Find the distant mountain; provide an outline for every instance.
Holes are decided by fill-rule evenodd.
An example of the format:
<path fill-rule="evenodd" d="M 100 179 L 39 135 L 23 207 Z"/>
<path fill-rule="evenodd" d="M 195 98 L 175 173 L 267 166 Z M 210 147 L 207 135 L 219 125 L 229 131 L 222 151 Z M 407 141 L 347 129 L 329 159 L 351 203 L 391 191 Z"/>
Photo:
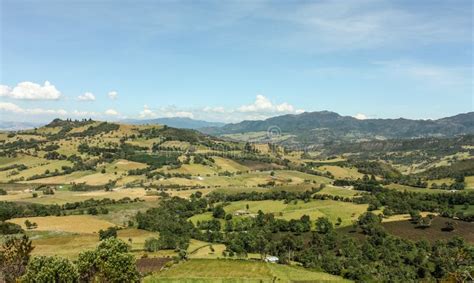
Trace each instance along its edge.
<path fill-rule="evenodd" d="M 0 131 L 14 131 L 30 129 L 43 126 L 45 123 L 25 122 L 5 121 L 0 121 Z"/>
<path fill-rule="evenodd" d="M 188 118 L 178 117 L 173 117 L 169 118 L 162 118 L 143 120 L 134 120 L 130 119 L 122 121 L 124 123 L 136 125 L 154 124 L 158 124 L 165 125 L 176 128 L 193 129 L 208 128 L 210 127 L 217 128 L 226 124 L 222 123 L 216 122 L 211 122 L 200 120 L 196 120 Z"/>
<path fill-rule="evenodd" d="M 336 113 L 327 111 L 320 112 L 307 112 L 297 115 L 284 115 L 258 121 L 246 121 L 217 128 L 206 128 L 200 130 L 207 134 L 226 136 L 238 139 L 245 139 L 245 134 L 259 132 L 272 131 L 269 135 L 262 135 L 262 141 L 275 138 L 275 134 L 280 137 L 277 141 L 287 144 L 318 144 L 330 142 L 355 141 L 377 139 L 417 138 L 422 137 L 450 137 L 462 134 L 474 134 L 474 112 L 467 113 L 445 118 L 434 120 L 386 119 L 373 119 L 359 120 L 349 116 L 342 116 Z"/>

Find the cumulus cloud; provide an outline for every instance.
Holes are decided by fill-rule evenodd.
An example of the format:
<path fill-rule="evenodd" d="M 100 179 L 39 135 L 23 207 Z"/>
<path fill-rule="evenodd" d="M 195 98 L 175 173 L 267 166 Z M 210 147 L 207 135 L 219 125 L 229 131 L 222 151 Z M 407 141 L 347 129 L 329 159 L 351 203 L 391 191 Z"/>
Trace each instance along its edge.
<path fill-rule="evenodd" d="M 82 95 L 79 95 L 78 98 L 79 101 L 94 101 L 96 99 L 94 94 L 90 92 L 86 92 Z"/>
<path fill-rule="evenodd" d="M 139 117 L 142 118 L 152 118 L 165 117 L 169 118 L 173 117 L 188 118 L 194 119 L 194 112 L 180 109 L 176 108 L 178 107 L 172 106 L 163 107 L 156 109 L 151 109 L 148 105 L 144 105 L 144 109 L 139 113 Z"/>
<path fill-rule="evenodd" d="M 118 116 L 119 114 L 116 110 L 112 109 L 109 109 L 105 111 L 105 114 L 111 116 Z"/>
<path fill-rule="evenodd" d="M 34 115 L 56 115 L 63 116 L 67 115 L 67 111 L 62 109 L 53 109 L 31 108 L 23 108 L 13 103 L 5 102 L 0 102 L 0 112 L 6 112 L 19 114 Z"/>
<path fill-rule="evenodd" d="M 110 91 L 109 93 L 108 91 L 108 96 L 111 100 L 115 100 L 117 98 L 118 94 L 118 92 L 116 91 Z"/>
<path fill-rule="evenodd" d="M 353 117 L 359 120 L 364 120 L 369 118 L 364 114 L 360 113 L 359 113 L 353 116 Z"/>
<path fill-rule="evenodd" d="M 48 81 L 45 82 L 44 85 L 39 84 L 25 81 L 18 84 L 13 89 L 8 86 L 4 85 L 0 85 L 0 96 L 4 97 L 8 97 L 13 99 L 30 100 L 58 100 L 61 96 L 61 92 L 57 90 L 55 86 Z"/>
<path fill-rule="evenodd" d="M 139 117 L 142 118 L 155 118 L 157 117 L 156 113 L 149 108 L 148 105 L 144 105 L 144 107 L 143 111 L 140 112 Z"/>
<path fill-rule="evenodd" d="M 194 119 L 200 119 L 209 121 L 234 122 L 245 120 L 259 120 L 268 118 L 273 116 L 285 114 L 300 114 L 305 111 L 302 109 L 298 109 L 292 105 L 286 102 L 275 104 L 263 95 L 259 94 L 253 103 L 233 108 L 227 108 L 220 106 L 209 106 L 198 108 L 179 108 L 175 106 L 169 106 L 157 108 L 152 108 L 145 104 L 143 110 L 139 112 L 139 118 L 144 119 L 163 117 L 182 117 Z"/>
<path fill-rule="evenodd" d="M 100 113 L 88 111 L 75 110 L 71 112 L 71 115 L 78 117 L 87 118 L 94 117 L 98 117 L 102 115 Z"/>
<path fill-rule="evenodd" d="M 301 109 L 295 110 L 294 106 L 289 104 L 285 102 L 280 104 L 275 104 L 271 102 L 268 98 L 260 94 L 256 96 L 256 99 L 253 104 L 245 105 L 238 107 L 237 111 L 246 113 L 249 112 L 265 114 L 266 113 L 301 113 L 305 111 Z"/>

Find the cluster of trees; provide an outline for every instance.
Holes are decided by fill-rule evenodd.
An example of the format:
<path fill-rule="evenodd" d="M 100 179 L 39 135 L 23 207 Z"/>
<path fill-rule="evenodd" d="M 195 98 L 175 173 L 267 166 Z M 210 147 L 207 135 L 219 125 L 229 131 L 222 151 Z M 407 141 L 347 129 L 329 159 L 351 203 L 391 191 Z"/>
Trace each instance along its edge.
<path fill-rule="evenodd" d="M 397 179 L 402 177 L 402 174 L 396 169 L 389 165 L 390 164 L 374 161 L 356 161 L 352 162 L 349 162 L 349 164 L 354 165 L 360 173 L 370 175 L 374 175 L 382 177 L 385 179 Z"/>
<path fill-rule="evenodd" d="M 306 267 L 319 269 L 323 271 L 357 281 L 368 282 L 402 281 L 406 282 L 424 280 L 428 281 L 440 279 L 452 278 L 468 280 L 469 273 L 465 272 L 474 264 L 473 248 L 458 237 L 447 242 L 437 242 L 432 245 L 425 241 L 412 242 L 395 237 L 386 233 L 380 224 L 381 218 L 369 212 L 360 216 L 356 224 L 357 229 L 366 236 L 361 242 L 346 234 L 338 233 L 327 218 L 318 218 L 315 223 L 315 231 L 304 233 L 279 232 L 275 233 L 274 228 L 275 222 L 273 215 L 260 213 L 256 218 L 245 220 L 250 222 L 246 230 L 242 231 L 226 233 L 224 239 L 227 248 L 225 254 L 229 256 L 244 256 L 248 253 L 259 253 L 263 259 L 268 254 L 277 255 L 281 263 L 287 263 L 291 261 L 298 261 Z"/>
<path fill-rule="evenodd" d="M 29 168 L 26 165 L 22 164 L 13 164 L 11 165 L 5 166 L 0 168 L 0 171 L 5 171 L 15 169 L 19 171 L 25 170 Z"/>
<path fill-rule="evenodd" d="M 134 257 L 129 252 L 129 246 L 124 242 L 113 237 L 109 237 L 101 241 L 95 250 L 87 251 L 80 253 L 78 259 L 74 261 L 65 258 L 54 256 L 53 257 L 47 256 L 31 257 L 31 253 L 34 248 L 27 236 L 19 238 L 8 238 L 3 244 L 0 249 L 0 281 L 9 283 L 12 282 L 50 282 L 54 283 L 69 282 L 140 282 L 140 275 L 136 267 Z"/>
<path fill-rule="evenodd" d="M 223 192 L 212 192 L 206 196 L 208 197 L 210 203 L 225 202 L 229 202 L 245 200 L 253 201 L 268 200 L 283 200 L 288 203 L 292 201 L 297 200 L 309 201 L 312 197 L 313 194 L 321 190 L 321 188 L 312 188 L 312 190 L 302 192 L 298 192 L 281 190 L 276 191 L 276 190 L 265 192 L 258 192 L 254 191 L 250 192 L 242 192 L 234 194 L 227 194 Z"/>
<path fill-rule="evenodd" d="M 118 130 L 120 126 L 117 124 L 103 122 L 96 126 L 90 126 L 85 130 L 81 132 L 70 133 L 69 135 L 71 136 L 78 137 L 82 137 L 93 136 L 106 133 L 112 132 Z"/>
<path fill-rule="evenodd" d="M 436 183 L 432 183 L 431 188 L 432 189 L 452 190 L 462 190 L 465 188 L 464 177 L 465 176 L 459 176 L 455 178 L 455 182 L 449 185 L 445 184 L 447 183 L 441 183 L 443 184 L 439 185 Z"/>
<path fill-rule="evenodd" d="M 14 223 L 2 221 L 0 221 L 0 235 L 7 235 L 14 234 L 18 234 L 23 232 L 23 230 L 20 225 Z"/>
<path fill-rule="evenodd" d="M 17 151 L 30 149 L 39 150 L 39 146 L 43 143 L 45 143 L 45 141 L 40 141 L 32 139 L 28 140 L 20 139 L 15 141 L 4 143 L 6 142 L 0 143 L 0 156 L 12 157 L 16 157 L 17 155 Z"/>
<path fill-rule="evenodd" d="M 451 178 L 460 180 L 462 178 L 466 176 L 470 176 L 474 175 L 474 159 L 464 159 L 466 160 L 461 160 L 454 162 L 448 166 L 440 166 L 431 168 L 419 174 L 422 176 L 432 180 L 437 179 L 447 178 Z"/>
<path fill-rule="evenodd" d="M 77 183 L 73 182 L 69 188 L 70 191 L 90 191 L 99 190 L 103 187 L 101 186 L 97 186 L 89 185 L 84 182 L 85 183 Z"/>
<path fill-rule="evenodd" d="M 364 194 L 358 198 L 354 198 L 353 201 L 359 203 L 365 203 L 369 204 L 369 210 L 374 210 L 383 207 L 392 214 L 406 214 L 414 210 L 436 212 L 451 217 L 456 216 L 463 220 L 470 221 L 473 216 L 454 213 L 454 205 L 474 205 L 474 192 L 445 193 L 435 194 L 431 194 L 403 191 L 398 191 L 385 188 L 373 177 L 370 178 L 365 175 L 362 180 L 335 180 L 334 184 L 340 186 L 353 186 L 355 190 L 370 192 L 370 194 Z"/>
<path fill-rule="evenodd" d="M 455 239 L 448 242 L 439 242 L 433 245 L 423 241 L 415 243 L 388 235 L 380 224 L 381 218 L 369 212 L 362 214 L 357 223 L 357 229 L 366 235 L 366 239 L 360 242 L 351 237 L 336 232 L 332 223 L 326 218 L 319 218 L 314 224 L 315 230 L 311 231 L 312 221 L 307 215 L 298 220 L 288 221 L 277 219 L 273 215 L 260 212 L 253 218 L 234 220 L 218 205 L 212 209 L 214 220 L 200 222 L 195 228 L 192 223 L 185 221 L 188 217 L 206 210 L 206 202 L 203 198 L 195 196 L 190 200 L 175 198 L 163 201 L 163 206 L 138 216 L 140 227 L 165 233 L 164 239 L 148 239 L 146 246 L 149 251 L 166 248 L 186 249 L 186 241 L 191 237 L 212 242 L 222 242 L 227 246 L 225 256 L 244 256 L 248 253 L 260 253 L 263 259 L 267 254 L 277 255 L 281 262 L 298 261 L 307 267 L 316 268 L 351 279 L 361 281 L 400 281 L 431 280 L 455 276 L 465 276 L 464 270 L 473 264 L 472 248 L 460 239 Z M 218 218 L 224 218 L 226 221 L 223 229 Z M 172 239 L 166 234 L 173 234 Z"/>
<path fill-rule="evenodd" d="M 187 220 L 187 219 L 195 214 L 203 213 L 208 208 L 208 201 L 199 194 L 193 194 L 189 201 L 188 200 L 177 197 L 162 200 L 159 207 L 150 209 L 143 213 L 139 212 L 136 217 L 138 228 L 147 230 L 160 232 L 159 245 L 160 248 L 175 249 L 181 249 L 185 250 L 188 247 L 190 238 L 196 235 L 197 230 L 192 223 Z"/>

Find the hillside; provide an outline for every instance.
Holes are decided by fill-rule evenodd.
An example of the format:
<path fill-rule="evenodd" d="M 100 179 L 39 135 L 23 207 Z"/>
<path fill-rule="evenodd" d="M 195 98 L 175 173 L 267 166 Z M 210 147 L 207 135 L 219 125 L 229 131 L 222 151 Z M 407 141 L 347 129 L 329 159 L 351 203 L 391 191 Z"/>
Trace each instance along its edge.
<path fill-rule="evenodd" d="M 37 129 L 0 133 L 0 240 L 22 233 L 31 238 L 32 256 L 58 256 L 75 264 L 83 252 L 99 248 L 109 241 L 117 241 L 126 247 L 121 251 L 129 256 L 128 266 L 133 270 L 146 270 L 139 277 L 146 282 L 179 282 L 186 279 L 204 281 L 247 279 L 251 282 L 341 280 L 365 281 L 367 268 L 374 270 L 371 279 L 387 279 L 401 267 L 399 263 L 416 254 L 422 255 L 431 267 L 440 262 L 437 255 L 418 248 L 439 249 L 449 245 L 452 258 L 458 258 L 474 241 L 472 234 L 474 211 L 474 155 L 471 135 L 452 138 L 430 138 L 334 143 L 304 151 L 275 144 L 238 142 L 204 134 L 196 130 L 175 128 L 163 125 L 132 125 L 89 120 L 54 120 L 45 126 Z M 409 262 L 403 266 L 417 279 L 418 266 Z M 446 277 L 428 269 L 429 279 Z M 263 262 L 267 255 L 277 259 L 278 263 Z M 422 246 L 406 240 L 425 239 Z M 347 273 L 333 267 L 347 265 Z M 460 267 L 473 266 L 468 258 Z M 387 272 L 379 274 L 380 264 Z"/>
<path fill-rule="evenodd" d="M 284 144 L 317 144 L 334 141 L 357 141 L 371 139 L 400 139 L 426 137 L 452 137 L 457 135 L 474 133 L 474 112 L 467 113 L 445 118 L 434 120 L 386 119 L 372 119 L 360 120 L 347 116 L 342 116 L 333 112 L 324 111 L 318 112 L 303 113 L 298 115 L 285 115 L 271 118 L 261 121 L 245 121 L 235 124 L 229 124 L 219 128 L 208 128 L 200 130 L 205 133 L 223 136 L 239 140 L 245 140 L 259 132 L 263 134 L 256 140 L 265 142 L 268 138 L 266 134 L 268 129 L 278 127 L 280 136 L 279 141 Z"/>

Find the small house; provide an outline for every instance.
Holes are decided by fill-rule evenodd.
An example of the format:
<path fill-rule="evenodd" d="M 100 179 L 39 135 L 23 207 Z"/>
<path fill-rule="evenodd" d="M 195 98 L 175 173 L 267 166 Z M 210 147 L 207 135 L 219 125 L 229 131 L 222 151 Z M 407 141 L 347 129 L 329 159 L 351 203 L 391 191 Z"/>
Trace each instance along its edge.
<path fill-rule="evenodd" d="M 276 263 L 279 261 L 279 258 L 275 256 L 266 256 L 266 258 L 264 260 L 265 262 Z"/>

